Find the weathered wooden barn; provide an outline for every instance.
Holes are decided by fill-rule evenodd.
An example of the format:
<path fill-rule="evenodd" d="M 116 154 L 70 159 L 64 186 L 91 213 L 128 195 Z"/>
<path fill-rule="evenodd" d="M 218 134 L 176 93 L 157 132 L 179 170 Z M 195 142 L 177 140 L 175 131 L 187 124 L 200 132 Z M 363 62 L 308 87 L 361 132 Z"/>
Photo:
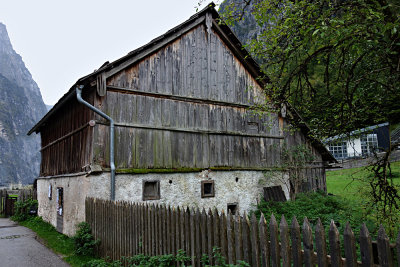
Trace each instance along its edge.
<path fill-rule="evenodd" d="M 306 144 L 311 150 L 315 159 L 304 168 L 303 190 L 326 190 L 325 171 L 328 162 L 335 160 L 320 142 L 306 136 L 308 129 L 303 123 L 295 133 L 283 131 L 290 124 L 284 115 L 298 116 L 292 108 L 281 114 L 257 114 L 251 109 L 254 104 L 264 103 L 263 82 L 259 67 L 244 49 L 229 27 L 218 23 L 218 14 L 212 4 L 176 27 L 142 47 L 111 63 L 107 62 L 94 72 L 78 80 L 58 102 L 30 131 L 42 134 L 42 159 L 38 187 L 39 215 L 66 234 L 73 235 L 76 223 L 84 220 L 84 201 L 87 196 L 109 199 L 113 187 L 110 182 L 110 126 L 108 121 L 77 101 L 76 86 L 83 86 L 82 93 L 83 99 L 115 120 L 115 200 L 139 201 L 151 201 L 155 203 L 223 209 L 235 212 L 249 210 L 259 199 L 264 189 L 273 186 L 281 186 L 286 198 L 290 197 L 289 173 L 282 165 L 282 145 Z"/>

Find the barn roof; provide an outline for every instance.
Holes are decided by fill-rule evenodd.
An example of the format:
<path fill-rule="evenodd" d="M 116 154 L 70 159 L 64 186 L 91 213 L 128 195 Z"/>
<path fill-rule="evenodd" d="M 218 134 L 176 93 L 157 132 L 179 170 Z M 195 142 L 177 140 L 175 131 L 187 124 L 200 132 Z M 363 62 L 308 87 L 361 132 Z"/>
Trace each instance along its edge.
<path fill-rule="evenodd" d="M 103 75 L 107 78 L 128 67 L 134 64 L 168 44 L 175 40 L 197 26 L 206 23 L 207 14 L 210 14 L 212 18 L 212 28 L 230 49 L 236 57 L 245 67 L 250 74 L 257 78 L 257 81 L 262 88 L 270 80 L 261 71 L 260 67 L 254 59 L 250 55 L 236 36 L 228 26 L 222 23 L 218 23 L 219 15 L 215 8 L 215 4 L 211 3 L 206 7 L 181 24 L 173 28 L 162 35 L 154 39 L 148 43 L 130 52 L 126 55 L 112 62 L 105 62 L 101 67 L 90 74 L 80 78 L 60 99 L 53 107 L 28 133 L 28 135 L 40 132 L 41 128 L 45 126 L 48 119 L 65 103 L 70 99 L 75 97 L 75 88 L 79 85 L 85 85 L 85 88 L 88 88 L 90 84 L 96 81 L 99 75 Z M 324 160 L 332 162 L 337 162 L 334 158 L 321 142 L 317 139 L 309 137 L 312 143 L 320 152 Z M 303 133 L 307 135 L 310 129 L 304 122 L 298 113 L 294 109 L 289 107 L 294 118 Z"/>

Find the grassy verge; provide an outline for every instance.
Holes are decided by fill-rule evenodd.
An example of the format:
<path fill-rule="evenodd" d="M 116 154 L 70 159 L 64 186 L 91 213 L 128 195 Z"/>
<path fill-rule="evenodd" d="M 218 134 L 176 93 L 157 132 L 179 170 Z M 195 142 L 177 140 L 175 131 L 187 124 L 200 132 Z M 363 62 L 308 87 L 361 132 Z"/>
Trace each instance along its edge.
<path fill-rule="evenodd" d="M 62 256 L 65 261 L 72 266 L 81 266 L 86 263 L 96 258 L 85 256 L 79 256 L 74 254 L 75 247 L 73 239 L 65 235 L 58 233 L 54 227 L 48 223 L 43 221 L 40 217 L 30 217 L 29 219 L 21 222 L 19 224 L 32 230 L 44 241 L 45 245 L 56 253 Z"/>
<path fill-rule="evenodd" d="M 327 172 L 326 179 L 327 177 L 327 191 L 345 200 L 354 208 L 354 214 L 361 218 L 366 222 L 371 234 L 376 235 L 380 224 L 384 225 L 386 232 L 393 241 L 398 230 L 398 226 L 397 221 L 400 221 L 400 214 L 392 214 L 393 218 L 385 220 L 385 217 L 380 217 L 377 213 L 376 208 L 371 202 L 370 189 L 371 191 L 370 185 L 368 182 L 368 177 L 371 177 L 371 172 L 369 172 L 367 168 L 363 167 L 360 168 L 346 169 Z M 391 165 L 394 185 L 400 186 L 400 162 L 393 162 Z"/>
<path fill-rule="evenodd" d="M 346 169 L 340 170 L 330 171 L 326 173 L 327 187 L 328 192 L 342 197 L 347 199 L 351 201 L 357 201 L 357 202 L 362 200 L 362 194 L 364 187 L 368 185 L 361 181 L 370 175 L 370 174 L 364 166 L 360 168 Z M 400 185 L 400 162 L 391 163 L 392 172 L 395 178 L 393 180 L 395 184 Z"/>

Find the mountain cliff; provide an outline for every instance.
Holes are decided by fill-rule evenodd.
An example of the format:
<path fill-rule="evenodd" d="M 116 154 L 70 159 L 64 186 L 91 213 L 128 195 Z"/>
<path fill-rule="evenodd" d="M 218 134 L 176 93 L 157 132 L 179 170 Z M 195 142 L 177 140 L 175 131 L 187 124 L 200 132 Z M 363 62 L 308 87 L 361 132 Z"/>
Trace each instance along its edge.
<path fill-rule="evenodd" d="M 0 186 L 15 183 L 30 184 L 38 176 L 40 160 L 40 137 L 35 135 L 29 136 L 26 135 L 29 130 L 46 112 L 46 107 L 42 99 L 39 87 L 36 84 L 21 58 L 14 50 L 11 44 L 5 25 L 0 22 Z"/>
<path fill-rule="evenodd" d="M 235 22 L 234 25 L 230 25 L 230 27 L 238 38 L 244 45 L 249 43 L 249 40 L 256 39 L 258 34 L 260 33 L 261 29 L 258 25 L 255 18 L 251 13 L 253 10 L 254 2 L 256 1 L 251 1 L 248 6 L 244 8 L 245 4 L 245 1 L 239 0 L 226 0 L 219 6 L 219 13 L 221 14 L 229 10 L 236 9 L 236 13 L 241 14 L 241 10 L 244 10 L 241 20 Z"/>

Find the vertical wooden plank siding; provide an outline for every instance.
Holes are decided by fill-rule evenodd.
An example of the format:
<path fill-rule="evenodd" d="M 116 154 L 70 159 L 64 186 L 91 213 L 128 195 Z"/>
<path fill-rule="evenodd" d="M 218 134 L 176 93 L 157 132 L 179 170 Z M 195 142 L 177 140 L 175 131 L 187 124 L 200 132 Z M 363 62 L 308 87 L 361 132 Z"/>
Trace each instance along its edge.
<path fill-rule="evenodd" d="M 95 119 L 92 111 L 83 105 L 77 102 L 76 98 L 73 98 L 68 101 L 47 120 L 46 126 L 41 128 L 41 157 L 40 176 L 46 176 L 81 172 L 83 167 L 91 163 L 93 132 L 93 128 L 88 125 L 89 120 Z M 90 90 L 83 90 L 83 98 L 93 105 L 95 92 Z"/>
<path fill-rule="evenodd" d="M 107 79 L 107 92 L 105 97 L 97 99 L 96 105 L 116 120 L 116 166 L 121 169 L 144 168 L 203 168 L 225 166 L 236 168 L 259 168 L 272 167 L 280 162 L 280 144 L 284 137 L 292 146 L 297 144 L 280 134 L 278 114 L 265 114 L 257 117 L 247 108 L 256 103 L 262 103 L 265 97 L 262 89 L 258 82 L 215 32 L 207 33 L 201 24 L 159 50 L 115 74 Z M 95 125 L 93 162 L 108 168 L 107 156 L 108 146 L 108 130 L 106 125 Z M 197 151 L 191 151 L 194 146 Z"/>
<path fill-rule="evenodd" d="M 283 215 L 279 227 L 274 216 L 272 214 L 268 231 L 267 222 L 262 214 L 259 221 L 253 213 L 250 220 L 245 213 L 242 217 L 228 213 L 228 216 L 215 210 L 214 212 L 196 209 L 191 210 L 181 207 L 159 206 L 86 198 L 85 203 L 85 218 L 91 227 L 94 237 L 101 240 L 100 244 L 96 251 L 100 257 L 108 257 L 112 260 L 120 260 L 122 256 L 133 256 L 141 253 L 149 256 L 156 255 L 175 254 L 181 249 L 190 257 L 192 266 L 202 266 L 201 257 L 206 254 L 210 264 L 215 265 L 221 264 L 218 259 L 213 258 L 214 238 L 217 232 L 219 236 L 217 248 L 225 259 L 226 263 L 237 264 L 240 259 L 253 266 L 316 266 L 344 266 L 374 266 L 374 261 L 370 237 L 367 227 L 363 225 L 360 232 L 360 248 L 361 261 L 357 261 L 357 254 L 355 240 L 351 227 L 347 224 L 344 234 L 344 247 L 341 248 L 339 232 L 332 220 L 329 231 L 330 257 L 326 252 L 326 242 L 323 227 L 319 219 L 313 236 L 309 221 L 304 217 L 301 238 L 299 225 L 296 218 L 292 219 L 289 236 L 289 227 Z M 400 250 L 400 237 L 397 238 L 396 244 L 390 244 L 384 229 L 380 227 L 378 234 L 378 250 L 379 266 L 385 266 L 394 267 L 399 265 L 398 254 Z M 345 252 L 345 259 L 340 255 L 343 248 Z M 316 252 L 312 243 L 315 237 Z"/>

